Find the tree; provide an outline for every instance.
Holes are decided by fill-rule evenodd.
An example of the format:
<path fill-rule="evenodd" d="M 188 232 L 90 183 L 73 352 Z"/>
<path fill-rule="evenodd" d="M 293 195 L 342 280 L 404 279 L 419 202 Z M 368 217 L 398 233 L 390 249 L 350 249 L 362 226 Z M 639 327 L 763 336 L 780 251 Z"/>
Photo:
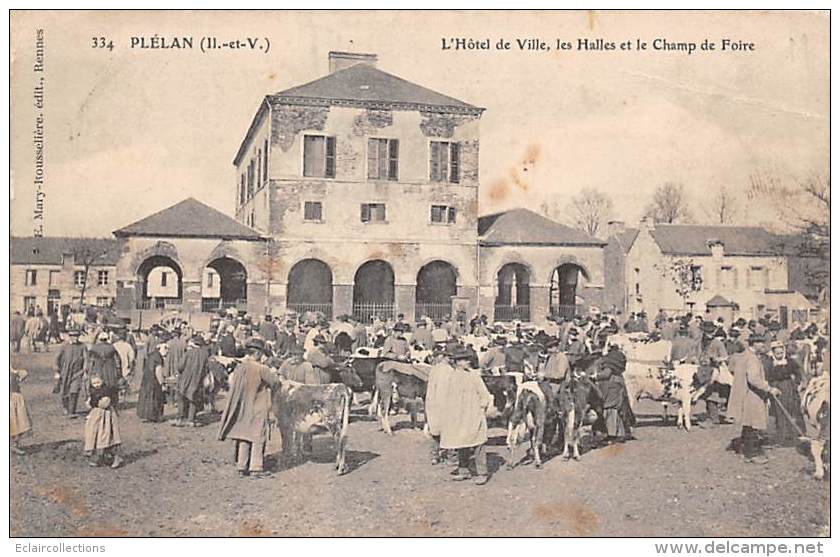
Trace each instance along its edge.
<path fill-rule="evenodd" d="M 722 186 L 718 191 L 709 204 L 707 210 L 710 222 L 723 225 L 728 224 L 733 224 L 737 217 L 739 210 L 739 202 L 736 196 L 727 187 Z"/>
<path fill-rule="evenodd" d="M 757 171 L 750 176 L 750 183 L 746 196 L 753 203 L 766 203 L 775 214 L 774 229 L 790 234 L 780 240 L 780 254 L 792 255 L 811 262 L 803 266 L 807 285 L 826 296 L 829 287 L 830 271 L 828 263 L 830 257 L 830 179 L 817 171 L 805 177 L 786 182 L 775 173 L 764 171 Z"/>
<path fill-rule="evenodd" d="M 683 309 L 686 308 L 688 299 L 693 292 L 697 292 L 702 289 L 703 281 L 699 271 L 699 268 L 691 258 L 674 258 L 661 265 L 658 264 L 654 266 L 659 270 L 663 277 L 672 281 L 676 293 L 683 300 Z"/>
<path fill-rule="evenodd" d="M 70 252 L 74 258 L 74 264 L 78 266 L 82 266 L 82 281 L 78 286 L 80 289 L 80 306 L 84 304 L 84 299 L 88 283 L 89 274 L 91 267 L 104 263 L 108 252 L 100 243 L 93 239 L 82 239 L 74 245 Z"/>
<path fill-rule="evenodd" d="M 584 188 L 576 195 L 572 197 L 566 209 L 566 215 L 574 227 L 585 231 L 592 236 L 597 236 L 598 232 L 606 228 L 606 223 L 613 213 L 613 203 L 611 199 L 598 190 L 591 188 Z"/>
<path fill-rule="evenodd" d="M 659 187 L 655 192 L 651 201 L 645 209 L 645 216 L 653 218 L 654 222 L 659 223 L 691 222 L 691 212 L 688 206 L 688 201 L 687 196 L 682 185 L 671 182 L 668 182 Z"/>

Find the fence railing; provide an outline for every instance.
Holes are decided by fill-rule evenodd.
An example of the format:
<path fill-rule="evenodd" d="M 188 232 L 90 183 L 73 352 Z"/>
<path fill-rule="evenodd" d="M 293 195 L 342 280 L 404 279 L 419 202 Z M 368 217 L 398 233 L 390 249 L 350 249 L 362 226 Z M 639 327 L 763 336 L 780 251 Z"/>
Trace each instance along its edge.
<path fill-rule="evenodd" d="M 496 305 L 494 308 L 494 321 L 498 321 L 505 322 L 518 320 L 521 321 L 530 321 L 530 305 Z"/>
<path fill-rule="evenodd" d="M 550 308 L 550 314 L 554 317 L 559 317 L 563 318 L 570 319 L 574 318 L 577 312 L 577 306 L 572 304 L 573 305 L 552 305 Z"/>
<path fill-rule="evenodd" d="M 237 310 L 247 310 L 247 299 L 228 300 L 224 300 L 220 298 L 202 298 L 201 306 L 202 308 L 202 312 L 209 313 L 216 312 L 222 309 L 233 308 Z"/>
<path fill-rule="evenodd" d="M 428 317 L 433 320 L 443 320 L 452 315 L 452 306 L 451 302 L 439 303 L 416 303 L 415 308 L 415 314 L 417 318 Z"/>
<path fill-rule="evenodd" d="M 183 302 L 182 298 L 149 298 L 136 301 L 136 309 L 163 309 L 174 306 L 180 306 Z"/>
<path fill-rule="evenodd" d="M 324 316 L 330 319 L 332 318 L 332 303 L 287 303 L 287 309 L 302 314 L 307 312 L 320 313 L 324 314 Z"/>
<path fill-rule="evenodd" d="M 367 302 L 363 303 L 353 303 L 353 317 L 367 324 L 375 316 L 377 316 L 384 320 L 385 319 L 394 318 L 394 303 L 385 303 Z"/>

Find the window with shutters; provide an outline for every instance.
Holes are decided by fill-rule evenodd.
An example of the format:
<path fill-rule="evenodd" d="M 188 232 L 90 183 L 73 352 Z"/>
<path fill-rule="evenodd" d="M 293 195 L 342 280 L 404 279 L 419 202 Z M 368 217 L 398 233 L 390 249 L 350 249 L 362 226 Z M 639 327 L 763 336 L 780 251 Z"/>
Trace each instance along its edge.
<path fill-rule="evenodd" d="M 306 135 L 304 139 L 304 176 L 310 177 L 335 178 L 335 161 L 336 141 L 335 137 L 316 136 Z"/>
<path fill-rule="evenodd" d="M 460 143 L 436 141 L 430 142 L 430 181 L 443 182 L 458 183 L 460 178 Z"/>
<path fill-rule="evenodd" d="M 398 171 L 399 141 L 395 139 L 384 139 L 370 138 L 368 141 L 368 179 L 375 180 L 389 180 L 393 181 L 398 180 Z"/>
<path fill-rule="evenodd" d="M 312 202 L 308 201 L 304 203 L 304 220 L 309 221 L 322 221 L 322 202 Z"/>
<path fill-rule="evenodd" d="M 26 270 L 25 281 L 26 286 L 37 286 L 37 270 L 31 270 Z"/>
<path fill-rule="evenodd" d="M 361 222 L 366 223 L 382 223 L 386 222 L 386 212 L 384 203 L 368 203 L 361 205 Z"/>
<path fill-rule="evenodd" d="M 254 198 L 255 184 L 255 179 L 254 181 L 255 173 L 255 167 L 253 159 L 248 166 L 247 175 L 247 200 Z"/>
<path fill-rule="evenodd" d="M 269 147 L 267 138 L 264 142 L 263 151 L 263 174 L 262 179 L 264 183 L 268 181 L 268 153 Z"/>
<path fill-rule="evenodd" d="M 246 176 L 243 172 L 240 179 L 239 201 L 239 205 L 243 205 L 245 203 L 246 193 Z"/>
<path fill-rule="evenodd" d="M 263 158 L 261 149 L 258 149 L 257 154 L 257 171 L 256 176 L 257 184 L 255 189 L 258 190 L 262 187 L 262 164 Z"/>
<path fill-rule="evenodd" d="M 691 265 L 690 269 L 692 290 L 701 290 L 703 282 L 702 275 L 702 267 L 699 265 Z"/>
<path fill-rule="evenodd" d="M 441 224 L 454 224 L 456 221 L 456 211 L 455 207 L 443 205 L 431 205 L 431 222 Z"/>

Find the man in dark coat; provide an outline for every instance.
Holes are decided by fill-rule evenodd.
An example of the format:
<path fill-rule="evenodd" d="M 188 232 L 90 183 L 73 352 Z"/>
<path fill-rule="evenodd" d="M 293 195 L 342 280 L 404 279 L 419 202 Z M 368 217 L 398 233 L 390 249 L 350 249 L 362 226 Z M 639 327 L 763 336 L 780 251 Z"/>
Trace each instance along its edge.
<path fill-rule="evenodd" d="M 259 324 L 259 334 L 268 346 L 274 348 L 277 338 L 277 328 L 273 320 L 271 315 L 266 315 L 264 320 Z"/>
<path fill-rule="evenodd" d="M 626 367 L 626 356 L 615 346 L 611 346 L 607 354 L 600 359 L 594 377 L 603 396 L 604 422 L 593 425 L 593 429 L 599 429 L 607 434 L 607 441 L 614 440 L 623 441 L 632 437 L 632 428 L 635 424 L 635 419 L 629 405 L 629 400 L 623 374 Z"/>
<path fill-rule="evenodd" d="M 236 357 L 236 342 L 233 336 L 234 329 L 232 325 L 227 327 L 226 327 L 218 339 L 218 348 L 222 356 L 229 357 Z"/>
<path fill-rule="evenodd" d="M 246 355 L 233 374 L 233 383 L 221 421 L 218 439 L 223 440 L 230 438 L 235 441 L 235 455 L 237 470 L 241 476 L 253 475 L 257 477 L 269 475 L 262 469 L 269 425 L 268 420 L 271 407 L 271 389 L 280 383 L 269 367 L 259 362 L 265 346 L 257 339 L 252 339 L 246 346 Z"/>
<path fill-rule="evenodd" d="M 24 330 L 25 320 L 19 311 L 15 311 L 11 317 L 10 322 L 10 346 L 13 352 L 18 353 L 20 352 L 21 341 L 24 335 Z"/>
<path fill-rule="evenodd" d="M 197 334 L 190 340 L 186 351 L 178 369 L 178 380 L 176 388 L 179 398 L 179 416 L 172 424 L 176 426 L 188 425 L 194 427 L 198 425 L 195 418 L 199 407 L 203 404 L 203 397 L 204 381 L 209 369 L 209 357 L 205 347 L 204 339 Z"/>
<path fill-rule="evenodd" d="M 69 342 L 61 346 L 56 361 L 56 368 L 59 378 L 60 394 L 64 411 L 71 419 L 76 417 L 79 394 L 83 386 L 85 369 L 86 347 L 79 342 L 80 331 L 72 330 L 68 332 L 70 338 Z"/>

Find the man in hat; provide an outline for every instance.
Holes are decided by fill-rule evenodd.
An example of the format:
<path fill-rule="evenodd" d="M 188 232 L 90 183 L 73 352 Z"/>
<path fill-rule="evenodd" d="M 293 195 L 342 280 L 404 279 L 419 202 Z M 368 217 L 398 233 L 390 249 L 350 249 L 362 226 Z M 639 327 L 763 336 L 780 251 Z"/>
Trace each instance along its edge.
<path fill-rule="evenodd" d="M 180 367 L 187 349 L 187 343 L 183 335 L 181 328 L 176 328 L 171 334 L 171 338 L 167 341 L 168 347 L 167 371 L 169 377 L 177 377 L 178 370 Z"/>
<path fill-rule="evenodd" d="M 504 335 L 498 335 L 493 338 L 491 345 L 481 359 L 480 365 L 483 370 L 487 370 L 494 374 L 498 374 L 506 369 L 506 361 L 505 352 L 506 340 Z"/>
<path fill-rule="evenodd" d="M 416 324 L 415 329 L 412 335 L 412 344 L 419 345 L 423 349 L 430 350 L 434 347 L 434 343 L 433 339 L 425 321 L 419 320 Z"/>
<path fill-rule="evenodd" d="M 478 485 L 487 484 L 488 478 L 486 445 L 487 437 L 487 426 L 485 413 L 493 400 L 478 371 L 470 369 L 469 362 L 472 354 L 460 347 L 453 350 L 450 354 L 452 366 L 448 371 L 448 377 L 445 384 L 446 388 L 441 400 L 436 405 L 432 415 L 437 414 L 437 418 L 433 418 L 433 425 L 440 434 L 440 449 L 457 449 L 459 461 L 457 473 L 453 480 L 470 480 L 469 462 L 470 456 L 474 457 L 477 477 L 474 482 Z"/>
<path fill-rule="evenodd" d="M 527 353 L 522 345 L 520 337 L 512 335 L 510 339 L 510 343 L 503 349 L 504 352 L 505 368 L 507 372 L 515 372 L 520 373 L 524 372 Z"/>
<path fill-rule="evenodd" d="M 134 349 L 127 339 L 128 330 L 126 326 L 123 322 L 119 322 L 112 327 L 114 334 L 116 338 L 113 343 L 114 348 L 120 356 L 121 366 L 121 374 L 127 387 L 131 380 L 131 375 L 134 368 L 135 353 Z"/>
<path fill-rule="evenodd" d="M 588 350 L 584 342 L 580 339 L 579 330 L 576 326 L 569 329 L 568 340 L 568 345 L 566 349 L 566 355 L 569 362 L 570 366 L 574 367 L 577 362 L 588 355 Z"/>
<path fill-rule="evenodd" d="M 701 340 L 703 335 L 702 326 L 703 320 L 702 316 L 698 315 L 693 318 L 694 319 L 689 320 L 687 328 L 688 332 L 688 337 L 698 343 L 698 345 Z"/>
<path fill-rule="evenodd" d="M 545 380 L 554 383 L 563 383 L 569 379 L 571 368 L 567 356 L 559 350 L 559 340 L 555 339 L 549 341 L 546 347 L 548 356 L 539 373 Z"/>
<path fill-rule="evenodd" d="M 403 336 L 404 332 L 404 327 L 402 323 L 396 323 L 390 336 L 385 341 L 382 347 L 382 357 L 385 358 L 403 361 L 408 361 L 410 358 L 410 346 Z"/>
<path fill-rule="evenodd" d="M 276 344 L 278 331 L 271 315 L 266 315 L 259 326 L 259 333 L 262 339 L 265 341 L 266 345 L 274 349 Z"/>
<path fill-rule="evenodd" d="M 446 352 L 440 345 L 433 348 L 432 362 L 427 383 L 426 396 L 424 403 L 424 410 L 428 432 L 432 440 L 431 461 L 433 465 L 438 464 L 444 460 L 440 450 L 441 420 L 446 414 L 447 397 L 449 393 L 448 379 L 453 369 Z"/>
<path fill-rule="evenodd" d="M 280 375 L 289 380 L 305 384 L 326 384 L 330 382 L 330 375 L 322 369 L 314 367 L 311 362 L 304 359 L 304 352 L 302 347 L 298 345 L 294 345 L 290 348 L 289 357 L 282 364 L 279 369 Z"/>
<path fill-rule="evenodd" d="M 741 427 L 740 452 L 747 463 L 766 464 L 768 460 L 760 446 L 759 431 L 767 429 L 768 417 L 766 400 L 769 394 L 778 396 L 781 392 L 766 381 L 764 367 L 757 353 L 765 342 L 764 336 L 752 334 L 748 339 L 749 348 L 731 356 L 729 367 L 733 375 L 733 382 L 727 412 L 728 416 Z"/>
<path fill-rule="evenodd" d="M 685 323 L 681 323 L 678 330 L 677 335 L 672 341 L 671 350 L 671 361 L 675 363 L 683 363 L 696 364 L 699 358 L 699 344 L 689 336 L 689 328 Z"/>
<path fill-rule="evenodd" d="M 661 336 L 662 340 L 666 340 L 671 341 L 676 337 L 679 327 L 675 322 L 673 317 L 667 317 L 661 328 Z"/>
<path fill-rule="evenodd" d="M 259 339 L 252 339 L 246 346 L 246 354 L 241 363 L 235 369 L 230 393 L 220 424 L 218 440 L 234 439 L 236 468 L 241 476 L 263 477 L 269 475 L 264 469 L 264 457 L 269 427 L 269 415 L 271 407 L 271 389 L 280 383 L 269 367 L 261 363 L 264 345 Z"/>
<path fill-rule="evenodd" d="M 723 418 L 720 414 L 720 405 L 725 404 L 729 389 L 727 385 L 722 385 L 714 380 L 715 373 L 720 367 L 726 365 L 728 358 L 728 354 L 722 340 L 717 335 L 717 327 L 713 321 L 704 321 L 702 325 L 703 337 L 701 342 L 698 371 L 695 377 L 698 383 L 707 387 L 703 396 L 707 410 L 705 423 L 711 426 L 715 426 L 721 423 Z"/>
<path fill-rule="evenodd" d="M 774 418 L 775 442 L 780 446 L 793 446 L 797 443 L 798 435 L 796 429 L 790 422 L 779 405 L 780 404 L 795 421 L 800 431 L 804 431 L 805 426 L 800 407 L 800 398 L 796 387 L 802 382 L 802 369 L 794 359 L 787 357 L 787 348 L 784 342 L 780 340 L 774 340 L 770 345 L 770 350 L 768 357 L 764 359 L 765 377 L 770 385 L 779 391 L 778 399 L 772 401 L 770 407 L 770 415 Z"/>
<path fill-rule="evenodd" d="M 68 333 L 69 341 L 61 346 L 56 361 L 56 370 L 59 375 L 60 394 L 64 413 L 71 418 L 76 418 L 78 400 L 84 381 L 86 348 L 80 341 L 80 331 L 72 328 Z"/>
<path fill-rule="evenodd" d="M 607 353 L 599 361 L 592 377 L 596 382 L 603 396 L 603 420 L 593 425 L 593 430 L 599 430 L 606 434 L 607 443 L 614 441 L 622 442 L 632 438 L 632 428 L 635 424 L 635 418 L 630 407 L 625 381 L 623 375 L 626 368 L 626 358 L 616 345 L 611 345 Z M 606 337 L 601 338 L 606 342 Z"/>
<path fill-rule="evenodd" d="M 435 344 L 444 344 L 449 338 L 449 334 L 440 320 L 434 322 L 434 327 L 431 332 L 432 339 Z"/>
<path fill-rule="evenodd" d="M 109 389 L 119 389 L 122 381 L 121 366 L 122 364 L 119 355 L 110 343 L 110 334 L 102 330 L 96 338 L 96 341 L 87 353 L 87 370 L 88 378 L 98 374 L 101 378 L 104 386 Z M 116 401 L 113 401 L 115 409 L 117 406 Z"/>
<path fill-rule="evenodd" d="M 205 344 L 204 339 L 199 335 L 195 335 L 190 339 L 188 347 L 178 370 L 178 379 L 176 390 L 179 396 L 179 416 L 171 424 L 179 427 L 186 426 L 197 427 L 196 415 L 203 402 L 203 390 L 204 380 L 209 370 L 209 357 L 207 352 L 204 348 Z"/>

